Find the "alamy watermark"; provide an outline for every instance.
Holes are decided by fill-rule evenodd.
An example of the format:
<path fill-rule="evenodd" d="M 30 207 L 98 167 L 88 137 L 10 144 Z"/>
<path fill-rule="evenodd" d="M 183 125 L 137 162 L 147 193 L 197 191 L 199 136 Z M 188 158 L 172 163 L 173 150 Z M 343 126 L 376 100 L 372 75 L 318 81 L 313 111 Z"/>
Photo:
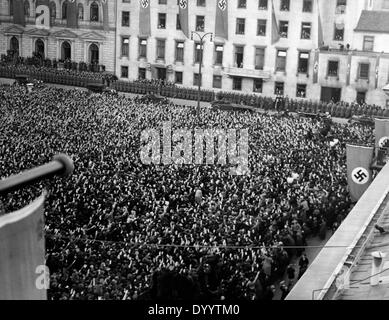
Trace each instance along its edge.
<path fill-rule="evenodd" d="M 178 129 L 172 130 L 171 122 L 164 122 L 162 129 L 147 129 L 142 131 L 141 136 L 141 143 L 140 158 L 142 163 L 148 165 L 205 165 L 217 165 L 230 166 L 230 175 L 245 175 L 249 174 L 248 158 L 249 148 L 249 136 L 248 129 L 242 129 L 238 130 L 234 129 Z"/>

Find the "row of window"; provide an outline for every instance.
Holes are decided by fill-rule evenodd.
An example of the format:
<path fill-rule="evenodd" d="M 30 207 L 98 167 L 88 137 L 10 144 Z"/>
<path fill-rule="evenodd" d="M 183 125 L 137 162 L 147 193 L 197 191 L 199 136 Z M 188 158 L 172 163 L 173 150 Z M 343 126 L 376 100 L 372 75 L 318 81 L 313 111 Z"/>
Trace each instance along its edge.
<path fill-rule="evenodd" d="M 311 13 L 313 6 L 313 0 L 302 0 L 302 12 Z M 290 11 L 291 4 L 291 0 L 280 0 L 279 11 Z M 269 2 L 274 0 L 258 0 L 258 10 L 268 10 L 269 6 L 270 6 Z M 336 9 L 337 7 L 337 12 L 341 10 L 341 13 L 345 13 L 345 8 L 347 5 L 347 0 L 337 0 Z M 247 0 L 237 0 L 237 9 L 247 9 Z M 197 0 L 196 5 L 199 7 L 206 7 L 206 0 Z M 167 5 L 167 0 L 158 0 L 158 5 Z M 389 0 L 384 0 L 383 8 L 389 8 Z M 122 0 L 123 3 L 130 3 L 132 0 Z M 180 0 L 177 0 L 177 5 L 178 5 Z M 212 5 L 214 2 L 214 0 L 211 0 Z"/>
<path fill-rule="evenodd" d="M 312 24 L 309 22 L 302 22 L 301 27 L 301 33 L 300 38 L 306 40 L 311 38 L 311 34 Z M 267 36 L 267 19 L 257 19 L 257 36 Z M 236 18 L 236 28 L 235 33 L 238 35 L 245 35 L 246 29 L 246 18 Z M 288 38 L 289 28 L 289 21 L 279 21 L 279 31 L 280 37 Z M 167 24 L 167 13 L 158 13 L 158 21 L 157 25 L 158 29 L 166 29 Z M 205 16 L 196 15 L 196 31 L 205 32 Z M 122 27 L 130 27 L 130 11 L 122 11 Z M 181 25 L 179 20 L 179 16 L 177 13 L 176 20 L 176 29 L 181 31 Z"/>
<path fill-rule="evenodd" d="M 298 73 L 308 73 L 308 70 L 310 54 L 308 51 L 299 51 L 298 60 Z M 263 70 L 265 65 L 265 52 L 266 48 L 262 47 L 255 47 L 255 58 L 254 65 L 256 70 Z M 234 67 L 239 68 L 244 68 L 244 55 L 245 47 L 240 45 L 234 45 Z M 276 55 L 276 71 L 286 71 L 287 49 L 278 49 Z M 217 66 L 223 65 L 224 49 L 224 44 L 214 44 L 214 51 L 213 64 Z M 184 55 L 185 41 L 175 41 L 175 62 L 179 62 L 184 63 Z M 156 39 L 156 59 L 165 60 L 166 39 Z M 138 54 L 138 58 L 147 59 L 147 38 L 140 38 L 139 41 Z M 122 57 L 129 57 L 129 37 L 127 36 L 121 38 L 121 53 Z M 194 48 L 193 61 L 195 63 L 200 63 L 201 60 L 202 50 L 200 43 L 195 42 Z"/>
<path fill-rule="evenodd" d="M 90 21 L 94 21 L 95 22 L 100 21 L 99 9 L 99 5 L 98 2 L 94 1 L 90 4 Z M 49 4 L 50 14 L 52 21 L 56 19 L 57 10 L 55 1 L 51 1 Z M 84 8 L 83 4 L 79 3 L 77 7 L 78 9 L 78 19 L 80 20 L 84 20 Z M 63 2 L 61 10 L 61 15 L 62 19 L 67 19 L 67 7 L 68 3 L 67 2 Z M 30 15 L 30 5 L 28 0 L 24 0 L 24 12 L 25 16 L 29 17 Z M 10 10 L 10 15 L 13 15 L 13 1 L 10 1 L 9 12 Z"/>
<path fill-rule="evenodd" d="M 302 12 L 312 12 L 313 2 L 313 0 L 303 0 L 302 3 Z M 261 10 L 268 10 L 269 6 L 270 5 L 272 0 L 258 0 L 258 9 Z M 290 8 L 291 0 L 282 0 L 280 1 L 280 5 L 279 7 L 280 11 L 290 11 Z M 238 0 L 237 3 L 237 8 L 240 9 L 246 9 L 247 7 L 247 0 Z M 197 0 L 195 4 L 199 7 L 206 7 L 207 3 L 206 0 Z M 167 5 L 167 0 L 158 0 L 158 4 L 163 5 Z M 127 3 L 132 2 L 129 0 L 122 0 L 122 2 Z M 214 5 L 214 0 L 212 0 L 208 2 Z M 178 5 L 180 0 L 177 0 Z"/>
<path fill-rule="evenodd" d="M 302 98 L 306 98 L 306 92 L 307 84 L 297 84 L 296 89 L 296 97 Z M 263 89 L 263 79 L 253 79 L 253 92 L 258 93 L 262 93 Z M 212 83 L 213 88 L 218 89 L 222 89 L 222 75 L 214 75 Z M 234 90 L 241 91 L 243 79 L 239 77 L 233 77 L 232 89 Z M 274 94 L 284 94 L 284 82 L 275 82 L 274 87 Z M 176 84 L 183 84 L 183 72 L 179 71 L 175 71 L 174 79 Z M 121 78 L 128 78 L 129 74 L 129 66 L 121 66 Z M 138 79 L 146 79 L 146 68 L 138 68 Z M 198 73 L 193 73 L 193 86 L 198 86 L 200 78 Z"/>

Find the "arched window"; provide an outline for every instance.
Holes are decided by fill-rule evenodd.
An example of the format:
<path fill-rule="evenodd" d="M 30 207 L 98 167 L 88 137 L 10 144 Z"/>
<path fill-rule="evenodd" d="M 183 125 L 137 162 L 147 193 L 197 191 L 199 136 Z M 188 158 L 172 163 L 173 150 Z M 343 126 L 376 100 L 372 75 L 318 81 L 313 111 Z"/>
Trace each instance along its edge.
<path fill-rule="evenodd" d="M 24 3 L 24 15 L 28 17 L 29 15 L 30 17 L 30 5 L 28 0 L 25 0 Z"/>
<path fill-rule="evenodd" d="M 13 14 L 13 10 L 14 12 L 13 7 L 13 1 L 15 0 L 11 0 L 7 1 L 9 2 L 9 15 L 12 16 Z"/>
<path fill-rule="evenodd" d="M 38 56 L 43 59 L 45 56 L 45 47 L 44 43 L 41 39 L 37 39 L 35 43 L 35 51 Z"/>
<path fill-rule="evenodd" d="M 62 5 L 62 19 L 67 19 L 67 1 L 64 1 Z"/>
<path fill-rule="evenodd" d="M 61 59 L 64 60 L 70 60 L 71 58 L 71 46 L 69 42 L 68 41 L 64 41 L 61 46 Z"/>
<path fill-rule="evenodd" d="M 49 4 L 50 16 L 51 24 L 53 25 L 54 22 L 56 18 L 56 3 L 53 1 L 52 0 Z"/>
<path fill-rule="evenodd" d="M 82 4 L 80 2 L 78 5 L 78 18 L 79 20 L 83 20 L 84 18 L 84 9 Z"/>
<path fill-rule="evenodd" d="M 99 64 L 99 47 L 94 43 L 90 45 L 89 50 L 89 62 L 93 64 Z"/>
<path fill-rule="evenodd" d="M 12 38 L 11 36 L 10 43 L 10 50 L 11 50 L 16 54 L 18 55 L 19 51 L 19 41 L 14 35 Z"/>
<path fill-rule="evenodd" d="M 91 4 L 90 9 L 90 21 L 99 21 L 99 7 L 98 5 L 95 1 Z"/>

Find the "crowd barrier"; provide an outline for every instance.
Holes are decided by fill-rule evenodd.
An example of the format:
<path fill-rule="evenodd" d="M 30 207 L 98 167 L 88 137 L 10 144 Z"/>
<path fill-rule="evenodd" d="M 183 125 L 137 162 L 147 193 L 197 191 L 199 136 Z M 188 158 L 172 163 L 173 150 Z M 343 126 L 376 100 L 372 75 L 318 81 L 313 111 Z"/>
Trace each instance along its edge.
<path fill-rule="evenodd" d="M 382 109 L 381 107 L 368 105 L 361 106 L 356 104 L 351 105 L 339 103 L 314 102 L 305 100 L 285 99 L 280 106 L 276 106 L 275 100 L 270 97 L 265 97 L 259 94 L 242 94 L 234 92 L 221 92 L 216 93 L 211 90 L 201 90 L 200 97 L 200 101 L 207 102 L 211 102 L 217 100 L 224 100 L 232 103 L 245 105 L 266 110 L 287 110 L 291 112 L 303 113 L 320 114 L 328 113 L 333 117 L 350 119 L 355 116 L 380 117 L 389 118 L 389 109 Z M 193 88 L 188 88 L 167 84 L 147 82 L 112 81 L 109 86 L 117 91 L 142 95 L 145 94 L 154 94 L 172 98 L 188 100 L 198 100 L 198 90 Z M 85 87 L 89 84 L 105 84 L 105 78 L 95 78 L 84 75 L 60 74 L 55 72 L 28 70 L 20 70 L 7 67 L 0 67 L 0 77 L 15 79 L 16 75 L 23 73 L 29 77 L 49 83 L 59 84 L 72 86 Z"/>

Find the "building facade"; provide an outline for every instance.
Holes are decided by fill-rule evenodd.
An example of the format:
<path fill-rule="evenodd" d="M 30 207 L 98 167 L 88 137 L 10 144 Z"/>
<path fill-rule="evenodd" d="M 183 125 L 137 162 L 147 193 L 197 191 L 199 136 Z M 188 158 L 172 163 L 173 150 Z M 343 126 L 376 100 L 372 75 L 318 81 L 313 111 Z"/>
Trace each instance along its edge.
<path fill-rule="evenodd" d="M 188 0 L 189 20 L 189 31 L 196 31 L 200 34 L 215 33 L 217 3 L 228 3 L 228 39 L 208 35 L 204 41 L 201 78 L 199 74 L 200 44 L 197 35 L 187 37 L 180 28 L 179 13 L 179 4 L 182 0 L 76 0 L 78 10 L 78 28 L 67 27 L 64 5 L 70 0 L 53 0 L 49 2 L 51 27 L 47 29 L 36 28 L 35 0 L 25 0 L 26 27 L 13 24 L 11 0 L 3 0 L 0 7 L 0 54 L 17 47 L 21 56 L 31 56 L 33 52 L 42 51 L 45 57 L 52 59 L 70 59 L 77 62 L 91 62 L 97 60 L 122 80 L 149 79 L 165 79 L 186 87 L 196 87 L 201 80 L 202 88 L 227 91 L 233 90 L 245 93 L 254 93 L 270 96 L 280 93 L 291 98 L 354 101 L 387 106 L 389 98 L 385 92 L 389 79 L 389 0 Z M 150 4 L 150 23 L 151 35 L 143 36 L 140 31 L 141 5 Z M 102 6 L 107 1 L 108 5 L 109 28 L 104 28 Z"/>
<path fill-rule="evenodd" d="M 37 23 L 36 0 L 24 0 L 25 26 L 14 23 L 14 8 L 13 0 L 1 0 L 0 5 L 0 53 L 5 54 L 8 50 L 17 51 L 20 56 L 27 57 L 32 57 L 35 51 L 45 58 L 61 60 L 69 59 L 76 62 L 94 63 L 105 66 L 106 70 L 114 73 L 115 67 L 115 53 L 116 1 L 108 1 L 108 27 L 104 28 L 103 0 L 77 0 L 77 27 L 69 28 L 67 21 L 69 0 L 54 0 L 46 1 L 49 5 L 48 11 L 50 22 L 49 26 L 44 28 L 39 25 L 41 21 Z"/>

